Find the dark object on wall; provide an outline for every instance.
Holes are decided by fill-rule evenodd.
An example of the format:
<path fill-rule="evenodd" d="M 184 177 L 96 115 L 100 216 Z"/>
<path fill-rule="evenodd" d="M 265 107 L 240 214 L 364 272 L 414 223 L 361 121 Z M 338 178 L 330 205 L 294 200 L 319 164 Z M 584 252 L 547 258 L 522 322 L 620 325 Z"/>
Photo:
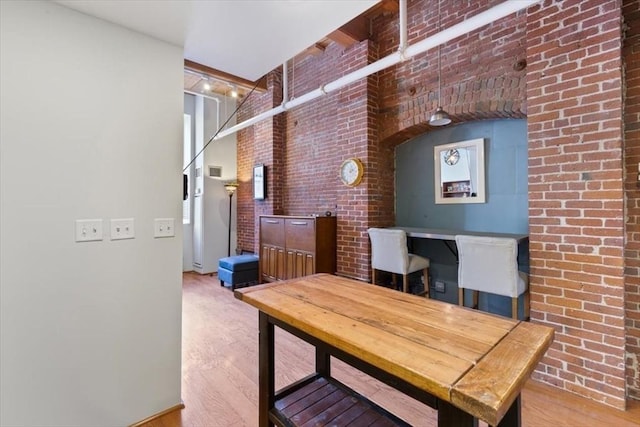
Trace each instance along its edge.
<path fill-rule="evenodd" d="M 521 71 L 525 69 L 527 65 L 527 63 L 526 59 L 523 59 L 518 61 L 514 64 L 513 69 L 516 71 Z"/>
<path fill-rule="evenodd" d="M 266 166 L 262 164 L 259 164 L 255 166 L 254 165 L 253 176 L 254 200 L 264 200 L 267 196 L 266 192 L 267 176 L 267 171 Z"/>
<path fill-rule="evenodd" d="M 187 199 L 188 197 L 188 176 L 187 174 L 183 174 L 183 201 Z"/>

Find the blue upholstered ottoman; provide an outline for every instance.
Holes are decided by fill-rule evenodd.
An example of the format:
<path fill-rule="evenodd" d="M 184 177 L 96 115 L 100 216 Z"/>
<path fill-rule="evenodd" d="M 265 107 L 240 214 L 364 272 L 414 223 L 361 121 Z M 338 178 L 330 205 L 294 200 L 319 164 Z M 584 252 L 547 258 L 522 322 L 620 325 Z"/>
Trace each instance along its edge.
<path fill-rule="evenodd" d="M 237 285 L 246 284 L 250 284 L 258 281 L 258 256 L 246 254 L 227 257 L 219 259 L 218 276 L 222 287 L 226 283 L 231 284 L 231 290 L 234 290 Z"/>

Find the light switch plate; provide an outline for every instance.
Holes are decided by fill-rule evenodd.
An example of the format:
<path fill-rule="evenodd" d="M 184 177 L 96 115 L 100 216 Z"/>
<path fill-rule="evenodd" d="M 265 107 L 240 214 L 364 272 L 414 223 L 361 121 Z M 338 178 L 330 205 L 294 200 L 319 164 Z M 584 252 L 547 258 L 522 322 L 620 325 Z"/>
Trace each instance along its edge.
<path fill-rule="evenodd" d="M 132 218 L 123 218 L 121 219 L 111 219 L 110 226 L 110 234 L 111 240 L 131 239 L 135 238 L 134 219 Z"/>
<path fill-rule="evenodd" d="M 175 223 L 174 218 L 156 218 L 154 221 L 154 238 L 175 237 Z"/>
<path fill-rule="evenodd" d="M 75 242 L 99 241 L 103 240 L 103 223 L 102 219 L 84 219 L 80 220 L 75 220 Z"/>

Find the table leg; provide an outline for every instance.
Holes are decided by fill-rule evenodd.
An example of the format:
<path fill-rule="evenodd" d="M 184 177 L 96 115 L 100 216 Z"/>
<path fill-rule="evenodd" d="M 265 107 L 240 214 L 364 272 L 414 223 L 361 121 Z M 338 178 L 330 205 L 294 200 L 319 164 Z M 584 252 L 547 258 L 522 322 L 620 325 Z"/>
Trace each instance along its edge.
<path fill-rule="evenodd" d="M 438 400 L 438 427 L 446 427 L 450 426 L 463 427 L 478 427 L 478 420 L 474 417 L 459 409 L 445 401 Z M 496 427 L 521 427 L 521 399 L 519 394 L 500 422 Z"/>
<path fill-rule="evenodd" d="M 521 399 L 519 394 L 500 422 L 497 427 L 521 427 Z"/>
<path fill-rule="evenodd" d="M 330 355 L 324 349 L 320 347 L 316 347 L 316 372 L 326 378 L 331 377 Z"/>
<path fill-rule="evenodd" d="M 445 245 L 454 256 L 455 256 L 456 260 L 456 264 L 458 263 L 459 259 L 458 250 L 457 252 L 457 247 L 454 240 L 451 245 L 448 240 L 443 240 L 443 242 Z"/>
<path fill-rule="evenodd" d="M 265 313 L 259 312 L 259 398 L 259 427 L 269 427 L 273 425 L 269 420 L 269 411 L 274 405 L 275 384 L 274 373 L 274 325 L 269 321 L 268 317 Z"/>
<path fill-rule="evenodd" d="M 478 427 L 478 420 L 471 415 L 445 401 L 438 399 L 437 405 L 438 415 L 438 427 L 449 427 L 453 426 L 460 427 Z"/>

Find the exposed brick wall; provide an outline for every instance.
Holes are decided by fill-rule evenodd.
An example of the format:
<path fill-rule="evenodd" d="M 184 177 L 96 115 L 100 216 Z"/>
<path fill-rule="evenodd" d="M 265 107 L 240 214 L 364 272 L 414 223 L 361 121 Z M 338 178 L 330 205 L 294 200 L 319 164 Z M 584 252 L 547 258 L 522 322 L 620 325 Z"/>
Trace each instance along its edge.
<path fill-rule="evenodd" d="M 558 339 L 535 374 L 536 378 L 613 406 L 625 407 L 625 279 L 627 286 L 627 317 L 635 320 L 635 326 L 628 324 L 627 350 L 637 343 L 638 295 L 637 270 L 623 268 L 634 263 L 640 232 L 626 233 L 629 243 L 625 249 L 622 137 L 622 84 L 620 42 L 621 0 L 545 1 L 442 46 L 442 106 L 459 122 L 489 118 L 528 116 L 531 236 L 530 240 L 532 309 L 533 321 L 555 326 Z M 245 171 L 256 163 L 274 164 L 269 173 L 269 199 L 264 202 L 250 202 L 239 211 L 249 232 L 243 234 L 243 242 L 257 244 L 255 220 L 259 213 L 312 214 L 329 210 L 338 214 L 338 273 L 366 280 L 370 279 L 367 227 L 394 224 L 394 146 L 429 130 L 428 119 L 437 106 L 437 50 L 432 50 L 289 112 L 239 133 L 239 170 Z M 398 14 L 387 14 L 373 21 L 371 40 L 346 49 L 331 44 L 324 53 L 290 64 L 289 95 L 297 97 L 398 49 Z M 408 1 L 409 45 L 437 32 L 438 20 L 431 1 Z M 443 26 L 448 26 L 496 4 L 502 0 L 443 2 Z M 352 189 L 341 185 L 337 168 L 346 157 L 359 157 L 365 163 L 365 176 L 361 185 Z M 246 118 L 276 106 L 276 95 L 264 94 L 244 112 Z M 633 166 L 627 143 L 627 169 Z M 630 128 L 627 124 L 627 139 L 637 137 Z M 515 67 L 527 60 L 526 69 Z M 280 85 L 269 86 L 279 94 Z M 627 376 L 635 375 L 630 365 Z M 637 125 L 636 117 L 626 121 Z"/>
<path fill-rule="evenodd" d="M 338 156 L 342 141 L 337 132 L 337 123 L 338 93 L 332 93 L 321 97 L 311 102 L 292 109 L 286 113 L 286 148 L 284 156 L 286 174 L 282 177 L 286 183 L 284 191 L 285 214 L 304 215 L 318 214 L 330 211 L 335 215 L 336 207 L 336 188 L 339 182 L 335 161 Z M 298 96 L 312 91 L 339 76 L 337 68 L 342 62 L 342 49 L 333 44 L 321 55 L 308 57 L 294 64 L 290 64 L 289 81 L 289 98 L 294 99 Z"/>
<path fill-rule="evenodd" d="M 237 204 L 238 214 L 238 247 L 258 252 L 258 216 L 265 214 L 280 214 L 284 212 L 282 191 L 284 183 L 279 179 L 284 173 L 283 157 L 284 147 L 284 116 L 278 115 L 237 132 L 237 149 L 238 177 L 239 183 Z M 247 100 L 238 114 L 238 123 L 248 119 L 273 108 L 282 103 L 281 70 L 277 70 L 266 75 L 268 91 L 262 94 L 255 93 Z M 258 164 L 263 164 L 267 166 L 267 199 L 258 201 L 253 199 L 253 167 Z"/>
<path fill-rule="evenodd" d="M 377 132 L 375 126 L 375 115 L 377 111 L 376 95 L 378 88 L 378 76 L 371 76 L 354 83 L 341 90 L 338 98 L 337 119 L 337 129 L 340 141 L 337 159 L 343 160 L 350 157 L 357 157 L 364 163 L 365 173 L 362 183 L 355 187 L 338 186 L 337 191 L 338 239 L 337 243 L 338 273 L 349 277 L 370 279 L 370 262 L 369 241 L 367 231 L 370 225 L 369 214 L 372 207 L 371 198 L 386 197 L 387 202 L 393 203 L 393 169 L 386 175 L 387 183 L 391 181 L 391 187 L 379 186 L 377 176 L 383 172 L 378 167 L 377 157 L 370 148 L 377 146 Z M 364 41 L 350 52 L 351 60 L 342 62 L 341 74 L 347 74 L 363 67 L 377 59 L 377 46 Z M 386 203 L 384 208 L 390 221 L 386 224 L 393 224 L 393 209 L 388 208 L 394 205 Z"/>
<path fill-rule="evenodd" d="M 526 13 L 521 11 L 454 40 L 441 46 L 441 104 L 452 116 L 454 123 L 493 118 L 524 118 L 526 114 L 525 79 L 526 69 L 514 70 L 519 61 L 525 60 L 525 40 Z M 437 48 L 416 56 L 407 62 L 380 72 L 380 107 L 378 123 L 381 140 L 393 143 L 401 143 L 430 130 L 428 120 L 438 105 L 438 55 Z M 408 46 L 438 32 L 437 8 L 432 1 L 410 1 L 408 8 Z M 502 2 L 501 0 L 467 2 L 457 1 L 453 2 L 443 1 L 441 8 L 441 27 L 445 28 L 461 22 L 466 18 Z M 380 57 L 386 56 L 398 49 L 397 15 L 387 15 L 379 18 L 373 25 L 376 40 L 380 42 Z"/>
<path fill-rule="evenodd" d="M 623 46 L 623 59 L 625 63 L 625 114 L 624 118 L 625 134 L 625 163 L 626 177 L 625 181 L 626 205 L 626 235 L 627 241 L 625 249 L 626 330 L 627 384 L 629 397 L 640 400 L 640 212 L 640 51 L 640 0 L 624 0 L 623 5 L 623 16 L 627 28 Z"/>
<path fill-rule="evenodd" d="M 555 326 L 556 338 L 535 377 L 563 388 L 621 408 L 625 407 L 624 352 L 624 243 L 622 145 L 622 83 L 620 50 L 621 10 L 619 1 L 546 1 L 528 8 L 527 29 L 527 83 L 529 164 L 530 281 L 532 320 Z"/>

